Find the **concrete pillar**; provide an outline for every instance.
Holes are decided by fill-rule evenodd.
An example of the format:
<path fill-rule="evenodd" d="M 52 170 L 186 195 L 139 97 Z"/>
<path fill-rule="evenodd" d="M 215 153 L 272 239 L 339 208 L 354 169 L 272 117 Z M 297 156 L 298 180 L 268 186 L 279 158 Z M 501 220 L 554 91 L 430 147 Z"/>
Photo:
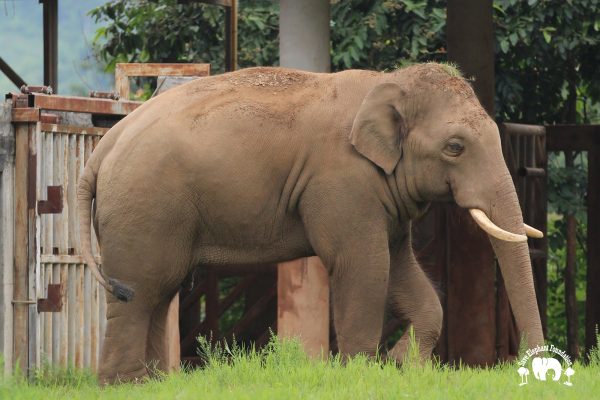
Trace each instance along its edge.
<path fill-rule="evenodd" d="M 327 272 L 318 257 L 312 257 L 278 264 L 278 311 L 277 328 L 279 337 L 299 337 L 308 355 L 315 357 L 328 354 L 329 348 L 329 289 Z M 330 43 L 329 0 L 280 0 L 280 66 L 316 72 L 330 72 Z"/>
<path fill-rule="evenodd" d="M 280 337 L 298 337 L 308 355 L 315 358 L 328 355 L 329 349 L 329 291 L 327 271 L 318 257 L 310 257 L 278 264 L 278 305 L 277 332 Z"/>
<path fill-rule="evenodd" d="M 330 0 L 280 0 L 280 66 L 316 72 L 330 72 Z"/>

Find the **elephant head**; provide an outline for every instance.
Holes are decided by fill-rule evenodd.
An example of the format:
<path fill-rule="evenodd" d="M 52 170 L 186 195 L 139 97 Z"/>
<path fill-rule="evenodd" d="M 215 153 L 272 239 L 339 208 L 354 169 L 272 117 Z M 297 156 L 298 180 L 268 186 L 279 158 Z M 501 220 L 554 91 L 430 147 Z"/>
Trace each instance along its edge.
<path fill-rule="evenodd" d="M 558 359 L 553 358 L 539 357 L 535 357 L 532 361 L 532 367 L 533 373 L 536 379 L 543 381 L 545 381 L 548 370 L 553 370 L 554 372 L 553 380 L 557 382 L 560 378 L 562 371 L 562 367 Z"/>
<path fill-rule="evenodd" d="M 418 215 L 429 201 L 454 201 L 461 207 L 468 209 L 477 222 L 488 234 L 499 261 L 509 297 L 519 329 L 525 335 L 530 347 L 543 344 L 543 336 L 534 287 L 530 257 L 525 234 L 539 237 L 542 233 L 524 224 L 513 181 L 503 158 L 498 127 L 482 107 L 468 82 L 449 66 L 430 63 L 402 69 L 390 74 L 390 78 L 372 89 L 364 99 L 354 120 L 350 136 L 351 142 L 357 151 L 381 168 L 385 172 L 388 185 L 397 200 L 401 215 L 408 219 Z"/>

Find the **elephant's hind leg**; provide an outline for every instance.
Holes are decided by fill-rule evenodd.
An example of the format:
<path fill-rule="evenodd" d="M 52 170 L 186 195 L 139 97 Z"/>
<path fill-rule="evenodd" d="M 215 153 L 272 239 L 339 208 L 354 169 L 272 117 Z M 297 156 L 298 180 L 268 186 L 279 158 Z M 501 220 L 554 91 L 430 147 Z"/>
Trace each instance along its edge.
<path fill-rule="evenodd" d="M 440 336 L 443 322 L 443 312 L 437 293 L 432 284 L 418 263 L 414 255 L 409 236 L 400 249 L 394 249 L 392 257 L 388 295 L 388 302 L 392 312 L 395 316 L 410 321 L 409 328 L 391 350 L 388 355 L 400 363 L 404 362 L 410 342 L 410 327 L 413 330 L 415 339 L 419 347 L 419 354 L 422 361 L 429 358 Z"/>
<path fill-rule="evenodd" d="M 179 301 L 179 296 L 174 296 L 163 301 L 156 307 L 152 314 L 148 335 L 146 351 L 146 359 L 149 366 L 151 375 L 157 375 L 156 372 L 169 372 L 174 370 L 178 370 L 180 353 L 179 345 L 178 314 L 178 304 L 171 304 Z"/>
<path fill-rule="evenodd" d="M 153 309 L 139 302 L 129 303 L 122 303 L 109 296 L 107 307 L 107 321 L 105 337 L 102 349 L 101 360 L 98 376 L 100 384 L 107 384 L 136 381 L 147 375 L 147 368 L 145 356 L 148 330 Z"/>

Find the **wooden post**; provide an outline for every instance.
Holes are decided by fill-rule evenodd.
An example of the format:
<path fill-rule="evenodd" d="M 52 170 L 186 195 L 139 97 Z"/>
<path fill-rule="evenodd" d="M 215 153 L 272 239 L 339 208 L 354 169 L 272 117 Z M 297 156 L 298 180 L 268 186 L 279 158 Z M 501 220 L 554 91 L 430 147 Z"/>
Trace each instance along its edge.
<path fill-rule="evenodd" d="M 477 226 L 466 210 L 454 206 L 449 209 L 447 232 L 448 247 L 447 266 L 448 271 L 447 316 L 448 356 L 451 362 L 460 360 L 471 365 L 491 365 L 496 361 L 495 281 L 496 269 L 493 251 L 486 234 Z M 494 46 L 492 14 L 492 0 L 449 0 L 447 10 L 447 47 L 449 60 L 455 62 L 466 76 L 475 78 L 474 89 L 484 108 L 493 116 L 494 110 Z"/>
<path fill-rule="evenodd" d="M 588 254 L 587 277 L 586 300 L 586 336 L 585 341 L 586 353 L 590 351 L 594 346 L 599 346 L 600 343 L 596 343 L 595 331 L 597 326 L 600 326 L 600 218 L 600 146 L 591 146 L 588 152 L 588 188 L 587 205 L 588 221 L 587 244 Z"/>
<path fill-rule="evenodd" d="M 16 126 L 15 167 L 15 244 L 14 258 L 13 321 L 13 361 L 21 367 L 22 372 L 27 373 L 29 355 L 28 350 L 28 313 L 29 305 L 28 288 L 29 278 L 28 274 L 29 262 L 29 210 L 30 202 L 29 149 L 29 124 L 21 123 Z"/>
<path fill-rule="evenodd" d="M 226 71 L 233 71 L 237 69 L 237 0 L 231 0 L 231 4 L 225 7 L 225 51 L 225 63 Z"/>
<path fill-rule="evenodd" d="M 573 359 L 577 359 L 579 356 L 578 331 L 577 333 L 578 319 L 576 296 L 576 229 L 577 223 L 574 214 L 568 214 L 566 217 L 567 221 L 566 242 L 566 263 L 564 280 L 565 288 L 565 308 L 567 323 L 567 352 Z M 573 152 L 569 151 L 565 151 L 565 166 L 568 168 L 574 166 Z"/>
<path fill-rule="evenodd" d="M 14 215 L 15 211 L 14 198 L 14 133 L 11 121 L 12 106 L 10 102 L 4 102 L 0 107 L 0 350 L 4 359 L 4 371 L 0 371 L 0 375 L 12 373 L 13 360 L 12 356 L 13 350 L 13 274 L 14 252 Z"/>
<path fill-rule="evenodd" d="M 308 355 L 315 358 L 328 355 L 329 349 L 329 291 L 327 271 L 318 257 L 310 257 L 278 264 L 278 309 L 277 330 L 279 337 L 299 337 Z"/>

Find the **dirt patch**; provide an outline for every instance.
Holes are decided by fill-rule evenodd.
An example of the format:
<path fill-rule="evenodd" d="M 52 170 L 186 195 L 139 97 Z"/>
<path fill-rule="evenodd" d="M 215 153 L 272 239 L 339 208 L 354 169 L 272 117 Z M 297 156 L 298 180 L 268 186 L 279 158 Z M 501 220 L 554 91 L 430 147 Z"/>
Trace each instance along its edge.
<path fill-rule="evenodd" d="M 262 68 L 252 68 L 239 73 L 235 73 L 227 75 L 228 82 L 236 86 L 243 86 L 266 87 L 274 89 L 285 88 L 302 83 L 307 79 L 306 75 L 298 72 L 284 69 Z"/>

